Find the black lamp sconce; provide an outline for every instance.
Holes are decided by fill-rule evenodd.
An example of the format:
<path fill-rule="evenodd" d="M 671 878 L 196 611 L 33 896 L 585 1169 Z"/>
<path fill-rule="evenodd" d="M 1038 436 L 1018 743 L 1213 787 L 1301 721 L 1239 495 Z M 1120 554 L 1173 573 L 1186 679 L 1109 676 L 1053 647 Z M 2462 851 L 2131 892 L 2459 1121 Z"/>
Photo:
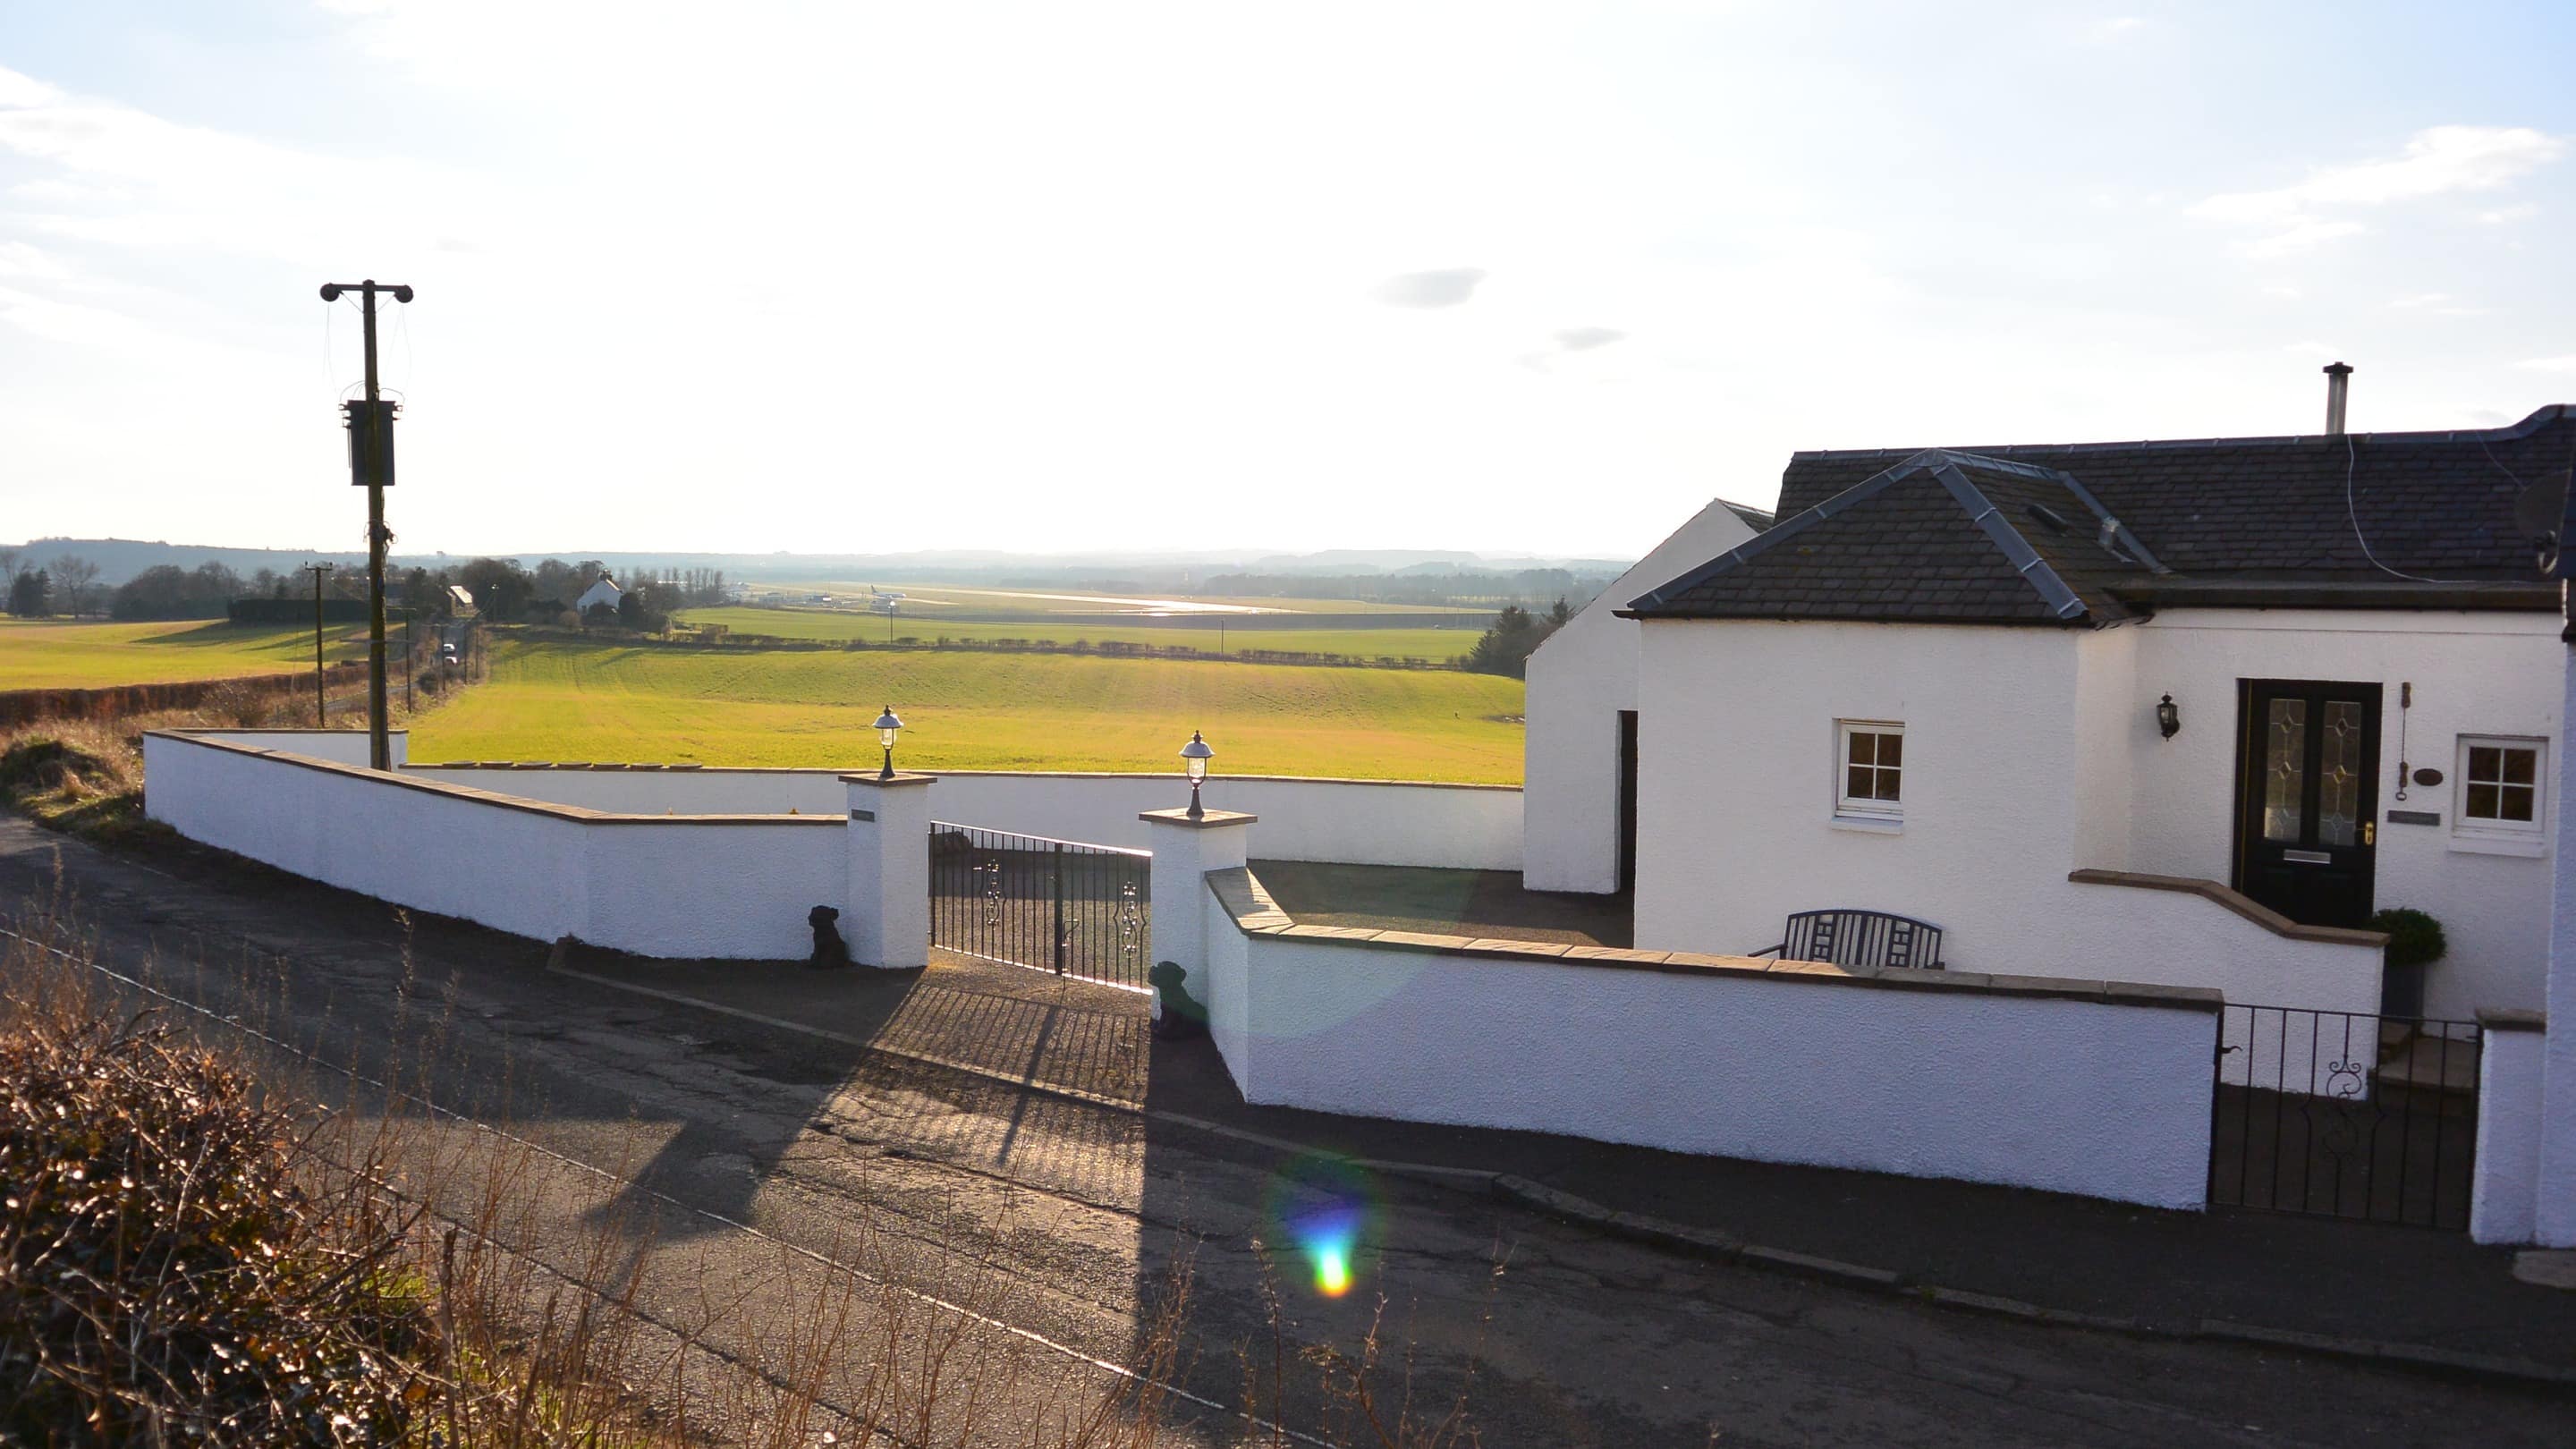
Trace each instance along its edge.
<path fill-rule="evenodd" d="M 2162 737 L 2169 740 L 2177 734 L 2181 726 L 2179 709 L 2169 693 L 2164 695 L 2155 709 L 2156 720 Z"/>

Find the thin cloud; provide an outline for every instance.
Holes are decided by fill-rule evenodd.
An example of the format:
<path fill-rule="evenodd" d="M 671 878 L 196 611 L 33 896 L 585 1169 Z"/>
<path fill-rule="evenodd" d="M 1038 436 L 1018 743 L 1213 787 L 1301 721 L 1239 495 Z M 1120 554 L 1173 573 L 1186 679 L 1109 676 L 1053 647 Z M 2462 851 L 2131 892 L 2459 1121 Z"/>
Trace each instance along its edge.
<path fill-rule="evenodd" d="M 2083 38 L 2087 43 L 2098 45 L 2119 43 L 2137 34 L 2148 26 L 2143 17 L 2121 16 L 2096 20 L 2084 29 Z"/>
<path fill-rule="evenodd" d="M 1373 292 L 1375 299 L 1389 306 L 1430 309 L 1457 306 L 1470 300 L 1487 274 L 1482 268 L 1453 268 L 1399 274 L 1380 284 Z"/>
<path fill-rule="evenodd" d="M 1522 355 L 1518 359 L 1519 365 L 1534 371 L 1551 372 L 1558 362 L 1574 354 L 1594 351 L 1623 341 L 1629 335 L 1622 330 L 1601 326 L 1581 326 L 1556 330 L 1550 337 L 1550 345 Z"/>
<path fill-rule="evenodd" d="M 42 250 L 23 242 L 0 242 L 0 276 L 50 280 L 62 280 L 72 275 L 67 269 Z"/>
<path fill-rule="evenodd" d="M 2312 249 L 2325 243 L 2367 230 L 2361 223 L 2349 221 L 2312 221 L 2291 227 L 2268 237 L 2242 244 L 2241 250 L 2250 258 L 2268 259 L 2291 255 Z"/>
<path fill-rule="evenodd" d="M 1560 349 L 1569 352 L 1590 350 L 1610 345 L 1625 339 L 1627 335 L 1624 331 L 1606 327 L 1589 326 L 1558 330 L 1553 336 Z"/>
<path fill-rule="evenodd" d="M 2392 308 L 2444 316 L 2467 316 L 2482 315 L 2489 309 L 2459 304 L 2450 294 L 2442 292 L 2427 292 L 2393 298 L 2389 304 Z"/>
<path fill-rule="evenodd" d="M 2528 359 L 2517 364 L 2520 368 L 2541 372 L 2565 374 L 2576 373 L 2576 353 L 2558 356 Z"/>
<path fill-rule="evenodd" d="M 2190 207 L 2187 214 L 2207 220 L 2256 228 L 2267 234 L 2242 245 L 2248 256 L 2267 257 L 2295 253 L 2366 229 L 2360 222 L 2328 214 L 2340 209 L 2381 207 L 2460 193 L 2487 191 L 2504 187 L 2564 154 L 2565 140 L 2528 127 L 2454 126 L 2433 127 L 2416 133 L 2396 156 L 2317 170 L 2303 181 L 2270 190 L 2215 194 Z"/>

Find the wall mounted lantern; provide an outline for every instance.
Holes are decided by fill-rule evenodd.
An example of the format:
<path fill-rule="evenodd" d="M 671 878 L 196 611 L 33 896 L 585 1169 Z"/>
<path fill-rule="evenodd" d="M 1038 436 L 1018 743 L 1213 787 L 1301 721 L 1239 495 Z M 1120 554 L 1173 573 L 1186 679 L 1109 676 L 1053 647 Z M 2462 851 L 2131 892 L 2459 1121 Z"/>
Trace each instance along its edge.
<path fill-rule="evenodd" d="M 1194 729 L 1192 740 L 1181 749 L 1180 754 L 1185 763 L 1185 771 L 1191 785 L 1192 795 L 1186 814 L 1189 819 L 1202 819 L 1204 814 L 1200 796 L 1200 790 L 1208 769 L 1208 762 L 1216 752 L 1204 741 L 1202 733 Z"/>
<path fill-rule="evenodd" d="M 884 752 L 884 760 L 879 779 L 893 779 L 894 771 L 891 762 L 891 752 L 896 742 L 899 731 L 905 727 L 889 704 L 874 724 L 879 733 Z"/>
<path fill-rule="evenodd" d="M 2168 692 L 2155 708 L 2155 714 L 2162 737 L 2169 740 L 2180 731 L 2180 710 Z"/>

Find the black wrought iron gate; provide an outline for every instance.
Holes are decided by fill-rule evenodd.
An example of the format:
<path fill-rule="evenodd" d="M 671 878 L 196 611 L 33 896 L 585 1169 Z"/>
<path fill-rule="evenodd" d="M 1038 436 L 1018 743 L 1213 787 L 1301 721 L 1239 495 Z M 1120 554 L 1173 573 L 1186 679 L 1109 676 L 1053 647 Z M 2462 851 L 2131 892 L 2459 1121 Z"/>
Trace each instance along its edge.
<path fill-rule="evenodd" d="M 2209 1194 L 2211 1204 L 2449 1229 L 2466 1229 L 2476 1137 L 2481 1033 L 2476 1023 L 2230 1004 L 2222 1009 L 2214 1093 Z"/>
<path fill-rule="evenodd" d="M 930 834 L 931 943 L 950 951 L 1138 990 L 1148 989 L 1149 852 L 934 822 Z"/>

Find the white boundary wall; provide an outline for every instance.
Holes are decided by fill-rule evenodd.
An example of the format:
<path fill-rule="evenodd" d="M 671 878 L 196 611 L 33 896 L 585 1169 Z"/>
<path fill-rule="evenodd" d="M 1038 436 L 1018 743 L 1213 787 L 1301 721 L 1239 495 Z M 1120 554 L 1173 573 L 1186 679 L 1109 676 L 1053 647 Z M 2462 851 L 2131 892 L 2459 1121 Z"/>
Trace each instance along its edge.
<path fill-rule="evenodd" d="M 361 730 L 278 729 L 274 730 L 231 730 L 203 732 L 211 737 L 257 749 L 275 750 L 362 768 L 370 764 L 369 735 Z M 407 760 L 408 734 L 407 730 L 388 730 L 390 760 L 399 769 Z"/>
<path fill-rule="evenodd" d="M 1262 855 L 1283 860 L 1514 870 L 1520 867 L 1522 797 L 1518 788 L 1377 781 L 1218 776 L 1205 786 L 1206 807 L 1260 815 Z M 529 768 L 409 766 L 404 775 L 587 809 L 640 815 L 787 812 L 836 815 L 845 807 L 839 772 L 826 770 Z M 1149 848 L 1141 813 L 1184 806 L 1188 799 L 1187 783 L 1173 775 L 989 772 L 937 772 L 936 816 L 959 824 L 1130 848 Z"/>
<path fill-rule="evenodd" d="M 2008 1184 L 2185 1210 L 2205 1205 L 2217 993 L 1909 972 L 1900 986 L 1800 964 L 1608 951 L 1573 960 L 1560 948 L 1378 943 L 1294 926 L 1270 909 L 1247 871 L 1210 875 L 1206 988 L 1215 1043 L 1247 1101 L 1405 1120 L 1550 1132 L 1687 1152 Z"/>
<path fill-rule="evenodd" d="M 811 818 L 722 816 L 675 819 L 546 806 L 313 757 L 315 744 L 337 745 L 338 734 L 281 736 L 275 749 L 254 742 L 260 735 L 146 735 L 146 813 L 191 838 L 346 890 L 540 939 L 565 935 L 645 956 L 796 959 L 811 952 L 806 913 L 815 904 L 841 905 L 848 889 L 847 836 L 841 807 Z"/>

